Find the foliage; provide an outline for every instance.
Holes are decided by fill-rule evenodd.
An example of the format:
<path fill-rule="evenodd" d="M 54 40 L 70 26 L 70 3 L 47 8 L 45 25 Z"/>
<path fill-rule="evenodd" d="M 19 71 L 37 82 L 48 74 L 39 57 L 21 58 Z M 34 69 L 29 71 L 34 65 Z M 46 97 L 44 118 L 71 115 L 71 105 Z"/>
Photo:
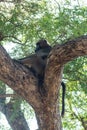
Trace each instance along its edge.
<path fill-rule="evenodd" d="M 73 61 L 69 63 L 65 66 L 64 75 L 65 80 L 66 78 L 66 84 L 67 88 L 66 93 L 66 115 L 63 121 L 64 122 L 64 126 L 67 130 L 67 126 L 72 130 L 79 129 L 83 130 L 84 129 L 82 125 L 81 118 L 84 118 L 85 121 L 85 117 L 87 120 L 87 115 L 86 111 L 87 105 L 86 107 L 87 97 L 87 84 L 86 79 L 87 71 L 85 65 L 86 67 L 87 58 L 85 57 L 81 57 L 77 59 L 76 59 Z M 69 126 L 68 126 L 67 122 L 71 125 Z M 69 116 L 69 118 L 66 117 Z"/>
<path fill-rule="evenodd" d="M 44 38 L 48 40 L 52 46 L 59 43 L 60 44 L 64 43 L 66 41 L 82 35 L 87 34 L 87 7 L 85 6 L 79 6 L 79 4 L 71 6 L 71 2 L 68 0 L 66 0 L 64 4 L 61 5 L 61 2 L 58 3 L 58 0 L 53 3 L 49 2 L 45 0 L 40 1 L 42 0 L 34 1 L 36 0 L 28 1 L 26 0 L 22 2 L 13 2 L 9 4 L 8 3 L 1 2 L 0 5 L 0 31 L 3 35 L 3 39 L 0 43 L 9 46 L 13 46 L 13 51 L 10 51 L 11 56 L 16 58 L 23 57 L 29 54 L 29 53 L 33 53 L 35 46 L 35 42 L 39 40 L 40 38 Z M 66 93 L 66 112 L 65 117 L 63 120 L 64 128 L 67 129 L 75 130 L 76 129 L 83 130 L 84 128 L 80 119 L 82 118 L 87 121 L 86 105 L 87 97 L 87 82 L 86 78 L 87 74 L 87 61 L 86 57 L 81 57 L 65 65 L 63 78 L 66 83 L 67 88 Z M 24 110 L 26 107 L 25 105 Z"/>

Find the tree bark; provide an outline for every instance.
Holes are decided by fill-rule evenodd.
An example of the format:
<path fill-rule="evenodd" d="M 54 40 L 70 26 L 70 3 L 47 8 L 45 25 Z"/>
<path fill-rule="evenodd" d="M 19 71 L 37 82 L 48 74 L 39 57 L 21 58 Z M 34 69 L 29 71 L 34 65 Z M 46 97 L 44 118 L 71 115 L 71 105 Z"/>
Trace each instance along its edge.
<path fill-rule="evenodd" d="M 71 41 L 66 42 L 66 43 L 61 45 L 57 45 L 54 47 L 53 48 L 48 57 L 47 64 L 45 72 L 44 84 L 43 85 L 45 89 L 45 93 L 40 93 L 38 90 L 38 79 L 34 76 L 31 71 L 22 65 L 12 60 L 6 52 L 2 46 L 0 46 L 0 79 L 7 84 L 14 90 L 24 98 L 27 102 L 31 104 L 35 111 L 39 126 L 39 129 L 42 130 L 60 130 L 62 129 L 61 124 L 61 118 L 59 110 L 59 91 L 62 78 L 63 69 L 64 65 L 65 64 L 70 61 L 77 57 L 87 55 L 87 36 L 83 36 L 81 37 Z"/>

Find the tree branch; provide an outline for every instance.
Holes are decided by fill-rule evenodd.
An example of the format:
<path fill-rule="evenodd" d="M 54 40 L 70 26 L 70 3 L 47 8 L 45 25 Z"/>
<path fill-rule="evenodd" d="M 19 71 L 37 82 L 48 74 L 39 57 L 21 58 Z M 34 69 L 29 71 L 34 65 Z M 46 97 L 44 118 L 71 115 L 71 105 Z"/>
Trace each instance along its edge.
<path fill-rule="evenodd" d="M 12 97 L 18 97 L 18 95 L 16 94 L 0 94 L 0 98 Z"/>
<path fill-rule="evenodd" d="M 54 47 L 53 48 L 48 57 L 48 58 L 45 74 L 45 86 L 48 93 L 49 95 L 50 93 L 49 97 L 54 97 L 55 93 L 56 95 L 58 91 L 58 86 L 60 86 L 62 75 L 63 68 L 64 64 L 65 64 L 70 61 L 80 56 L 82 56 L 87 55 L 87 34 L 86 36 L 82 36 L 71 41 L 69 41 L 61 45 L 57 45 Z M 50 98 L 49 100 L 51 100 Z"/>
<path fill-rule="evenodd" d="M 39 108 L 41 101 L 39 97 L 40 96 L 38 92 L 38 83 L 37 78 L 33 75 L 31 71 L 21 64 L 17 62 L 16 62 L 10 58 L 10 57 L 7 53 L 5 49 L 0 45 L 0 79 L 14 90 L 26 100 L 35 108 Z"/>

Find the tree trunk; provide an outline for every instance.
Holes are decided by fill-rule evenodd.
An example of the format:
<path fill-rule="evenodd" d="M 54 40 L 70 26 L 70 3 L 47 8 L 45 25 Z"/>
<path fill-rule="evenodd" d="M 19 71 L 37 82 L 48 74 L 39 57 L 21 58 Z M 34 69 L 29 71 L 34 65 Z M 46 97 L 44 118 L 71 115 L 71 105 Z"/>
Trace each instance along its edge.
<path fill-rule="evenodd" d="M 36 113 L 37 123 L 38 121 L 39 130 L 62 130 L 61 119 L 60 120 L 61 116 L 60 118 L 60 113 L 57 112 L 59 112 L 58 107 L 58 105 L 56 104 L 53 105 L 53 109 L 52 107 L 50 108 L 44 104 L 43 107 L 44 110 L 38 113 Z"/>
<path fill-rule="evenodd" d="M 21 99 L 19 99 L 18 95 L 16 95 L 16 97 L 10 99 L 10 100 L 7 104 L 6 101 L 6 97 L 5 96 L 6 92 L 6 88 L 5 84 L 1 83 L 0 82 L 1 87 L 0 85 L 0 94 L 3 94 L 4 96 L 5 97 L 0 97 L 0 111 L 4 114 L 7 119 L 8 122 L 12 129 L 13 130 L 30 130 L 27 123 L 23 113 L 22 114 L 21 107 Z M 18 101 L 20 100 L 20 102 Z"/>
<path fill-rule="evenodd" d="M 5 109 L 6 107 L 5 115 L 7 119 L 7 120 L 10 125 L 12 129 L 13 130 L 30 130 L 27 123 L 25 118 L 22 112 L 21 113 L 21 108 L 20 110 L 19 106 L 15 108 L 17 109 L 15 111 L 14 108 L 15 104 L 10 102 L 6 105 Z"/>

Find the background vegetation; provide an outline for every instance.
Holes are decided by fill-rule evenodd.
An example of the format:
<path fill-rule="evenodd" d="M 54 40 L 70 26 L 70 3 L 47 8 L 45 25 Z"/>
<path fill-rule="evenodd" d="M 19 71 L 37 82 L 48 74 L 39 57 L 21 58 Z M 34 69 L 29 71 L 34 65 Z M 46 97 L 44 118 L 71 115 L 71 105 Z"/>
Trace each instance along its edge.
<path fill-rule="evenodd" d="M 58 0 L 31 0 L 23 0 L 25 1 L 19 0 L 7 0 L 3 2 L 2 0 L 0 2 L 0 33 L 2 37 L 0 37 L 0 44 L 4 44 L 3 45 L 7 50 L 11 56 L 13 58 L 17 59 L 28 55 L 34 52 L 35 44 L 39 39 L 44 38 L 48 41 L 50 45 L 54 46 L 56 44 L 60 44 L 64 43 L 69 40 L 79 36 L 87 34 L 87 6 L 83 4 L 83 1 L 77 0 L 69 1 L 71 0 L 64 0 L 66 1 Z M 66 110 L 64 118 L 62 119 L 64 130 L 87 130 L 87 58 L 85 57 L 81 57 L 65 65 L 64 69 L 63 80 L 66 84 L 67 87 L 66 92 Z M 15 110 L 14 108 L 15 114 L 17 109 L 17 105 L 19 106 L 20 105 L 21 110 L 25 115 L 25 117 L 27 121 L 33 117 L 34 116 L 34 112 L 33 111 L 27 103 L 20 98 L 21 102 L 16 99 L 15 105 L 14 105 L 16 109 Z M 12 93 L 13 95 L 13 92 L 8 86 L 4 84 L 0 81 L 0 94 Z M 9 102 L 11 98 L 10 97 L 8 98 L 0 98 L 0 110 L 3 114 L 2 108 L 3 104 L 5 104 Z M 10 126 L 9 128 L 8 128 L 2 124 L 0 124 L 0 129 L 2 130 L 6 129 L 7 130 L 11 130 Z M 61 96 L 60 98 L 60 104 L 61 102 Z M 2 118 L 1 114 L 0 118 Z M 28 125 L 30 126 L 29 122 Z"/>

